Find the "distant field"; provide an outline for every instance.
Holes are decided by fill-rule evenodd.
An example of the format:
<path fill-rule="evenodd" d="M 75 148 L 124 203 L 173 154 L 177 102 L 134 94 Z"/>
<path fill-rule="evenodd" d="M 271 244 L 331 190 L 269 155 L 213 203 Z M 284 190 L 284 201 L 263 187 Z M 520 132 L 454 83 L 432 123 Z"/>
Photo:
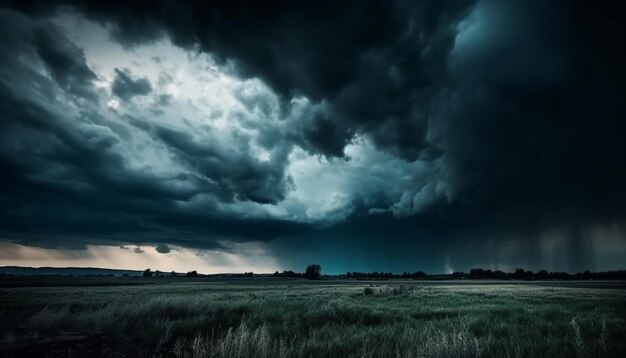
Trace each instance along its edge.
<path fill-rule="evenodd" d="M 622 282 L 600 282 L 424 281 L 313 281 L 282 279 L 247 279 L 37 278 L 0 278 L 0 357 L 44 356 L 57 357 L 107 356 L 180 357 L 522 357 L 530 356 L 551 357 L 626 357 L 626 285 Z"/>

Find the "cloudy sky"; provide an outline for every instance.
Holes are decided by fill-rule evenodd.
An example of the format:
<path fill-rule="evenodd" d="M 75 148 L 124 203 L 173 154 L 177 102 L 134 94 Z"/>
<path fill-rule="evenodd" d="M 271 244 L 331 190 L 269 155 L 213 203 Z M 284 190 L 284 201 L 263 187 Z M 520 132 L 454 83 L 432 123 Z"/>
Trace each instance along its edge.
<path fill-rule="evenodd" d="M 284 1 L 257 2 L 93 1 L 0 1 L 0 265 L 49 266 L 83 266 L 211 272 L 301 270 L 309 263 L 320 263 L 325 273 L 352 271 L 424 271 L 436 273 L 480 267 L 508 270 L 518 267 L 566 271 L 622 269 L 626 267 L 626 144 L 625 7 L 622 1 Z"/>

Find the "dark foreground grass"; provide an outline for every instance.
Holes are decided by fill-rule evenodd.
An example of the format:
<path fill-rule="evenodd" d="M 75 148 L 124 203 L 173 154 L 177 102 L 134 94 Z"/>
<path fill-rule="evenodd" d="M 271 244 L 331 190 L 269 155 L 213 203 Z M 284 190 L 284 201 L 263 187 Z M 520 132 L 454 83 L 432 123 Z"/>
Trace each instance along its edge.
<path fill-rule="evenodd" d="M 346 282 L 268 281 L 187 282 L 183 280 L 153 280 L 150 285 L 94 287 L 17 287 L 0 289 L 0 356 L 48 356 L 249 357 L 502 357 L 561 357 L 626 356 L 626 290 L 593 286 L 566 287 L 550 285 L 502 284 L 455 284 Z"/>

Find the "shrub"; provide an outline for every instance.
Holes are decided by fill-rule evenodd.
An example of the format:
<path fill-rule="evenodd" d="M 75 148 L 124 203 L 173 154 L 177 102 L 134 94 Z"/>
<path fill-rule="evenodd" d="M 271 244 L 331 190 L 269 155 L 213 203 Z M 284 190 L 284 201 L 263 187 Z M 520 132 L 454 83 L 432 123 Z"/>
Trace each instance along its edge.
<path fill-rule="evenodd" d="M 363 295 L 367 296 L 374 295 L 374 293 L 375 293 L 373 288 L 369 287 L 365 287 L 363 290 Z"/>

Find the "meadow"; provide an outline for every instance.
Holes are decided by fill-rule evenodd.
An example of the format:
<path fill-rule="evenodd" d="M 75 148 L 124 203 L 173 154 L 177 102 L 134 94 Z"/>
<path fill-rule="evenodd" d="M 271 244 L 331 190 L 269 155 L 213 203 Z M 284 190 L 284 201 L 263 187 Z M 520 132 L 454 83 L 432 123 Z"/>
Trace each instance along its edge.
<path fill-rule="evenodd" d="M 30 284 L 19 279 L 3 282 L 0 289 L 0 357 L 43 356 L 58 357 L 369 357 L 626 357 L 626 288 L 623 283 L 585 282 L 564 282 L 464 281 L 457 282 L 324 280 L 310 281 L 299 279 L 208 279 L 126 278 L 108 279 L 98 286 L 98 279 L 64 279 L 46 278 Z"/>

